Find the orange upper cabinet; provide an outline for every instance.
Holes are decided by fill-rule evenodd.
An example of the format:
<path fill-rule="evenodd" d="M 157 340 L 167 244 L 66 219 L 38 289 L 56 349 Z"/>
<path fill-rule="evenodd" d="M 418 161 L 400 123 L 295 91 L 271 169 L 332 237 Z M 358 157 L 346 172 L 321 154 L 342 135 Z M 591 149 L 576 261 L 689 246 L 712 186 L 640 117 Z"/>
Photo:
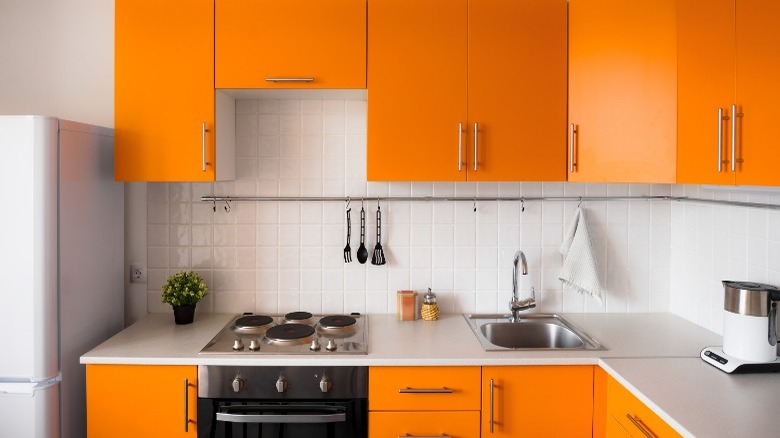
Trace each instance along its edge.
<path fill-rule="evenodd" d="M 444 181 L 487 180 L 495 181 L 530 180 L 564 180 L 566 83 L 566 0 L 509 0 L 371 0 L 368 12 L 368 129 L 367 174 L 369 180 Z"/>
<path fill-rule="evenodd" d="M 775 31 L 780 15 L 780 3 L 755 0 L 678 0 L 679 65 L 678 181 L 683 183 L 739 185 L 780 185 L 780 176 L 774 171 L 780 156 L 780 150 L 773 145 L 776 130 L 775 109 L 780 93 L 775 84 L 780 71 L 780 59 L 775 54 L 780 38 Z"/>
<path fill-rule="evenodd" d="M 115 5 L 115 179 L 123 181 L 213 181 L 218 177 L 216 169 L 214 63 L 214 41 L 213 30 L 214 6 L 212 0 L 174 1 L 132 0 L 116 0 Z M 224 162 L 230 167 L 230 160 Z"/>
<path fill-rule="evenodd" d="M 366 0 L 216 0 L 216 88 L 297 88 L 360 89 L 366 87 Z"/>
<path fill-rule="evenodd" d="M 676 19 L 676 0 L 569 0 L 569 181 L 584 182 L 629 182 L 672 183 L 676 176 L 676 92 L 677 64 Z"/>

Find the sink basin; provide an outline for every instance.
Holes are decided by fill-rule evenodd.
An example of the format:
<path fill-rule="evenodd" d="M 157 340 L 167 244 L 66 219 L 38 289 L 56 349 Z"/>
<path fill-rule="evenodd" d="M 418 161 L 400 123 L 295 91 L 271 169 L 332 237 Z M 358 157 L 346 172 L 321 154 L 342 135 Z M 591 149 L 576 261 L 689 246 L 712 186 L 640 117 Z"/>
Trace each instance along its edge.
<path fill-rule="evenodd" d="M 595 350 L 600 349 L 600 344 L 584 332 L 559 315 L 553 314 L 531 314 L 522 316 L 517 322 L 511 322 L 509 315 L 493 314 L 464 314 L 465 318 L 485 350 L 490 351 L 513 350 Z"/>

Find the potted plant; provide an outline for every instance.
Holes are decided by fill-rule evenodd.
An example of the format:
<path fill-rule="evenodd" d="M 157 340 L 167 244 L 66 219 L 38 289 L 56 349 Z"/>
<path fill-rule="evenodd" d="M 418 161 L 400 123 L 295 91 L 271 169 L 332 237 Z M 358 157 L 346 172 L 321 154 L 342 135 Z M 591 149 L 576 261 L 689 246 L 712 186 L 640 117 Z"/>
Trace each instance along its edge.
<path fill-rule="evenodd" d="M 193 322 L 196 304 L 207 295 L 208 289 L 201 275 L 192 271 L 181 271 L 168 278 L 166 282 L 162 287 L 162 302 L 167 303 L 172 305 L 176 324 L 189 324 Z"/>

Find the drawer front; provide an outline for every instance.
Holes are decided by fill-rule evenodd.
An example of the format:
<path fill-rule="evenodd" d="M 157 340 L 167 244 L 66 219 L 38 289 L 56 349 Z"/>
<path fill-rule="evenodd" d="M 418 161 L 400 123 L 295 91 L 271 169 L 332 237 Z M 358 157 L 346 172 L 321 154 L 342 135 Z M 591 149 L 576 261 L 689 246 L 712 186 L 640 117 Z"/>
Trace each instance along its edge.
<path fill-rule="evenodd" d="M 676 431 L 618 382 L 611 377 L 608 382 L 607 396 L 608 404 L 608 413 L 633 437 L 639 437 L 643 438 L 648 435 L 662 438 L 671 437 L 681 437 Z"/>
<path fill-rule="evenodd" d="M 623 427 L 613 416 L 608 414 L 606 420 L 606 438 L 632 438 L 631 436 Z"/>
<path fill-rule="evenodd" d="M 369 411 L 417 411 L 480 410 L 480 391 L 481 367 L 371 367 L 369 373 Z"/>
<path fill-rule="evenodd" d="M 369 412 L 369 438 L 395 438 L 404 436 L 413 437 L 429 437 L 480 438 L 480 415 L 478 411 L 435 411 L 431 412 Z"/>

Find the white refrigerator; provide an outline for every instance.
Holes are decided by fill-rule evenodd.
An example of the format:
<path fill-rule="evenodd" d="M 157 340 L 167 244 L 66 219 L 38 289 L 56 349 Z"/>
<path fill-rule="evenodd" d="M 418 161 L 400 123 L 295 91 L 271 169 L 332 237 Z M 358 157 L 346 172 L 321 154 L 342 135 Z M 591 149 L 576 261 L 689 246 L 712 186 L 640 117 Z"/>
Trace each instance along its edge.
<path fill-rule="evenodd" d="M 0 436 L 31 438 L 80 438 L 86 436 L 85 367 L 78 362 L 81 355 L 123 328 L 124 314 L 124 187 L 113 178 L 113 130 L 106 128 L 41 116 L 0 116 L 0 182 L 4 195 L 0 205 Z"/>

